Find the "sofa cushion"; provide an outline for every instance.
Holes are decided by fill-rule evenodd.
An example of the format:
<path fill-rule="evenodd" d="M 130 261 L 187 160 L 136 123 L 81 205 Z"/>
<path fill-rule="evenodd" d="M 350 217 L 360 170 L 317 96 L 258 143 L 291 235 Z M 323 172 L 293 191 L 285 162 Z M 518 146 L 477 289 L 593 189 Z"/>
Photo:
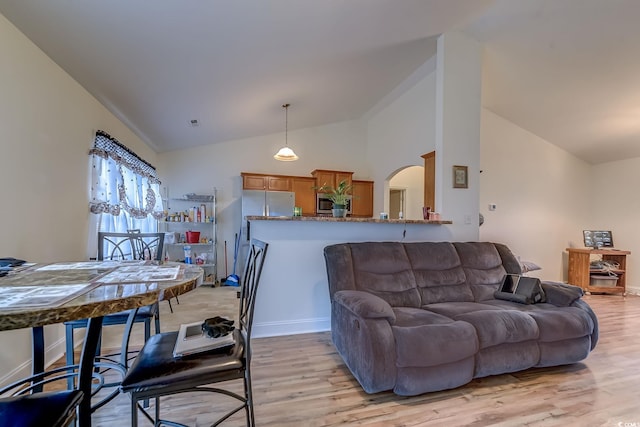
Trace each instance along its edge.
<path fill-rule="evenodd" d="M 494 293 L 498 288 L 506 272 L 503 266 L 501 256 L 493 243 L 485 242 L 457 242 L 453 243 L 460 258 L 463 270 L 465 271 L 466 282 L 470 287 L 474 296 L 475 301 L 494 300 Z"/>
<path fill-rule="evenodd" d="M 445 302 L 441 303 L 437 303 L 425 305 L 421 308 L 443 315 L 452 319 L 461 314 L 484 310 L 501 310 L 502 308 L 489 304 L 473 302 Z"/>
<path fill-rule="evenodd" d="M 459 315 L 453 319 L 467 322 L 473 325 L 477 334 L 480 348 L 485 348 L 506 343 L 515 343 L 537 339 L 539 331 L 536 321 L 526 313 L 513 310 L 481 310 L 473 312 Z"/>
<path fill-rule="evenodd" d="M 357 290 L 367 291 L 387 301 L 391 306 L 414 307 L 420 307 L 420 297 L 408 257 L 402 243 L 392 242 L 365 242 L 350 244 L 353 264 L 355 286 Z"/>
<path fill-rule="evenodd" d="M 393 324 L 399 327 L 412 327 L 417 325 L 430 324 L 449 324 L 453 322 L 451 318 L 419 308 L 401 307 L 392 308 L 395 320 Z"/>
<path fill-rule="evenodd" d="M 532 340 L 516 343 L 506 343 L 481 349 L 475 356 L 475 370 L 474 377 L 478 378 L 483 377 L 510 372 L 514 372 L 530 368 L 538 364 L 541 357 L 541 352 L 537 341 Z"/>
<path fill-rule="evenodd" d="M 393 332 L 396 342 L 396 366 L 401 367 L 416 367 L 433 366 L 445 363 L 450 363 L 468 358 L 478 352 L 478 343 L 475 329 L 468 322 L 454 321 L 444 316 L 424 310 L 415 308 L 395 308 L 396 322 L 392 327 Z"/>
<path fill-rule="evenodd" d="M 466 282 L 465 274 L 458 255 L 454 246 L 449 242 L 429 243 L 409 243 L 405 244 L 406 251 L 412 266 L 417 286 L 421 296 L 422 304 L 450 301 L 474 301 L 474 297 L 470 287 Z"/>
<path fill-rule="evenodd" d="M 550 303 L 532 304 L 528 305 L 499 300 L 493 301 L 486 301 L 482 304 L 498 307 L 502 307 L 509 310 L 517 310 L 527 314 L 536 321 L 539 331 L 538 341 L 543 342 L 551 342 L 582 337 L 588 335 L 592 335 L 595 331 L 596 325 L 593 318 L 587 310 L 577 307 L 558 307 Z"/>
<path fill-rule="evenodd" d="M 528 313 L 538 324 L 539 331 L 539 342 L 545 342 L 562 341 L 591 335 L 594 329 L 594 324 L 592 319 L 586 311 L 576 307 L 559 307 L 553 310 L 545 309 L 534 310 Z"/>
<path fill-rule="evenodd" d="M 444 363 L 436 366 L 420 367 L 398 367 L 397 372 L 397 380 L 393 389 L 394 393 L 403 396 L 412 396 L 424 393 L 455 388 L 467 383 L 473 379 L 474 371 L 474 356 L 462 360 L 449 363 Z M 424 408 L 419 412 L 424 413 Z"/>

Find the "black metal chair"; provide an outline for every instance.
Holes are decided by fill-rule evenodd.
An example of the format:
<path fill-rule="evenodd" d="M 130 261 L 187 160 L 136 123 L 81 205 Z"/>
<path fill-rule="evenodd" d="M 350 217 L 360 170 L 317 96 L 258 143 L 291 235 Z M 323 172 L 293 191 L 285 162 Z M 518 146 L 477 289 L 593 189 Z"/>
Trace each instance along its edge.
<path fill-rule="evenodd" d="M 164 233 L 141 233 L 134 230 L 127 233 L 120 233 L 98 232 L 98 260 L 103 261 L 114 260 L 149 260 L 162 261 L 164 238 Z M 144 323 L 144 338 L 146 342 L 151 335 L 151 321 L 155 322 L 155 334 L 160 333 L 160 327 L 159 308 L 157 303 L 138 309 L 132 321 L 128 322 L 133 310 L 128 310 L 104 316 L 103 321 L 103 326 L 118 325 L 125 325 L 121 354 L 101 356 L 97 360 L 107 359 L 107 362 L 96 362 L 96 367 L 109 369 L 117 365 L 123 375 L 128 366 L 128 346 L 129 338 L 134 323 Z M 74 347 L 74 330 L 81 328 L 86 328 L 88 319 L 80 319 L 64 322 L 65 328 L 66 350 L 66 366 L 75 366 Z M 106 403 L 119 392 L 116 388 L 111 395 L 94 405 L 93 411 Z M 68 380 L 68 389 L 74 388 L 74 377 L 70 376 Z M 109 358 L 120 355 L 119 363 Z M 97 355 L 100 355 L 100 344 L 98 344 Z"/>
<path fill-rule="evenodd" d="M 67 390 L 63 391 L 34 393 L 2 398 L 0 398 L 0 427 L 40 427 L 44 426 L 59 427 L 68 427 L 75 419 L 75 411 L 81 400 L 83 393 L 77 390 Z"/>
<path fill-rule="evenodd" d="M 174 358 L 173 349 L 179 332 L 168 332 L 154 335 L 147 341 L 131 366 L 121 384 L 121 391 L 131 395 L 131 426 L 137 426 L 138 416 L 138 409 L 155 425 L 166 425 L 183 426 L 184 424 L 160 419 L 160 397 L 187 392 L 208 392 L 219 393 L 240 400 L 240 405 L 220 416 L 213 426 L 217 425 L 242 409 L 246 411 L 246 421 L 248 426 L 255 426 L 254 417 L 250 367 L 251 361 L 251 333 L 256 294 L 267 250 L 268 244 L 252 238 L 250 244 L 240 291 L 238 327 L 233 331 L 235 343 L 232 348 L 222 352 L 204 352 L 181 358 Z M 243 379 L 244 391 L 243 395 L 211 385 L 235 379 Z M 138 402 L 150 398 L 155 398 L 155 417 L 151 416 Z"/>
<path fill-rule="evenodd" d="M 42 392 L 43 387 L 47 384 L 62 380 L 76 374 L 67 372 L 66 366 L 45 372 L 40 372 L 26 378 L 21 379 L 0 389 L 0 416 L 0 427 L 38 427 L 42 426 L 65 427 L 71 425 L 76 418 L 76 411 L 84 395 L 81 390 L 70 390 Z"/>

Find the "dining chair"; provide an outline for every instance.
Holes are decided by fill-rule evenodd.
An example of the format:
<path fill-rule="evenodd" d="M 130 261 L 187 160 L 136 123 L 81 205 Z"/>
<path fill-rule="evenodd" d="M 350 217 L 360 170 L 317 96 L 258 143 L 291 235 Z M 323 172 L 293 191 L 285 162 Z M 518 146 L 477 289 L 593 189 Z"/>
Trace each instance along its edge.
<path fill-rule="evenodd" d="M 60 367 L 26 377 L 0 388 L 0 427 L 39 427 L 43 426 L 62 427 L 70 426 L 76 419 L 76 411 L 84 395 L 81 390 L 42 391 L 43 387 L 48 384 L 63 380 L 74 374 L 67 371 L 65 367 Z"/>
<path fill-rule="evenodd" d="M 125 233 L 98 232 L 98 250 L 97 259 L 101 261 L 151 260 L 162 261 L 164 238 L 164 233 L 141 233 L 136 230 Z M 146 342 L 151 335 L 151 321 L 154 320 L 156 334 L 160 332 L 160 323 L 158 302 L 138 309 L 132 322 L 127 322 L 133 310 L 128 310 L 104 316 L 103 321 L 103 326 L 120 325 L 125 325 L 123 345 L 121 349 L 119 370 L 124 373 L 128 366 L 128 338 L 131 334 L 134 323 L 144 323 L 144 338 Z M 74 330 L 81 328 L 86 328 L 88 319 L 80 319 L 65 322 L 66 358 L 67 367 L 75 365 L 74 350 Z M 94 409 L 101 406 L 117 394 L 117 388 L 108 398 L 100 402 Z M 68 389 L 72 389 L 74 385 L 74 377 L 68 377 Z M 116 356 L 119 354 L 98 356 L 102 359 Z M 117 366 L 115 361 L 107 361 L 107 366 Z M 100 344 L 98 344 L 97 355 L 100 355 Z"/>
<path fill-rule="evenodd" d="M 199 353 L 179 358 L 174 357 L 173 353 L 178 335 L 177 331 L 156 334 L 147 341 L 127 372 L 121 384 L 121 391 L 131 395 L 131 426 L 136 427 L 138 423 L 138 410 L 155 425 L 165 425 L 184 426 L 181 423 L 160 419 L 160 397 L 189 392 L 208 392 L 222 394 L 237 400 L 241 403 L 218 418 L 213 425 L 216 426 L 234 414 L 244 409 L 246 416 L 246 424 L 251 427 L 255 426 L 251 380 L 251 334 L 257 290 L 267 250 L 269 244 L 253 238 L 249 246 L 239 297 L 238 326 L 232 332 L 234 340 L 233 346 L 223 351 L 217 350 Z M 219 383 L 243 379 L 244 392 L 240 394 L 224 388 Z M 155 413 L 152 417 L 138 402 L 144 399 L 155 399 Z"/>
<path fill-rule="evenodd" d="M 64 391 L 44 392 L 0 398 L 0 427 L 40 427 L 44 426 L 57 427 L 66 427 L 71 425 L 75 419 L 75 411 L 81 400 L 83 395 L 82 391 L 74 390 L 62 390 Z"/>

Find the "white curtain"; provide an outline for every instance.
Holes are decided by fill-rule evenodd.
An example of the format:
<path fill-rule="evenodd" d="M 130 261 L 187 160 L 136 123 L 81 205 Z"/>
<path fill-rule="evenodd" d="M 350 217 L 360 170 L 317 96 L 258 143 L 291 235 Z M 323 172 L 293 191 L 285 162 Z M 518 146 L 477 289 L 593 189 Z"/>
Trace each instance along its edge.
<path fill-rule="evenodd" d="M 91 172 L 90 199 L 89 204 L 91 215 L 88 251 L 90 257 L 94 257 L 97 250 L 97 231 L 116 232 L 125 232 L 132 229 L 140 230 L 140 232 L 157 232 L 157 220 L 163 217 L 163 206 L 160 191 L 160 184 L 155 168 L 103 131 L 97 131 L 94 146 L 89 152 Z"/>

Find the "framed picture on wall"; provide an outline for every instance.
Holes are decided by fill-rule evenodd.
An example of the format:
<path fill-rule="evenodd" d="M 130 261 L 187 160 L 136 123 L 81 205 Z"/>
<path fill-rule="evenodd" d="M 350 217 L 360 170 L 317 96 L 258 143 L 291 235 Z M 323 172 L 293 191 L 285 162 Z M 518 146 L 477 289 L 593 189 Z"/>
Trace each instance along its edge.
<path fill-rule="evenodd" d="M 468 188 L 468 167 L 464 166 L 454 165 L 453 168 L 453 188 Z"/>

